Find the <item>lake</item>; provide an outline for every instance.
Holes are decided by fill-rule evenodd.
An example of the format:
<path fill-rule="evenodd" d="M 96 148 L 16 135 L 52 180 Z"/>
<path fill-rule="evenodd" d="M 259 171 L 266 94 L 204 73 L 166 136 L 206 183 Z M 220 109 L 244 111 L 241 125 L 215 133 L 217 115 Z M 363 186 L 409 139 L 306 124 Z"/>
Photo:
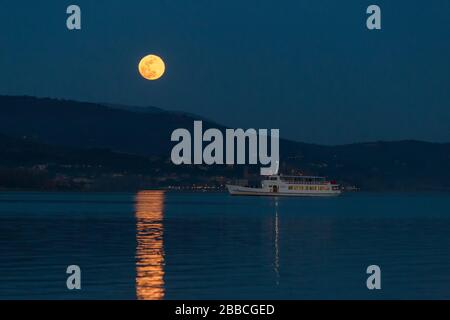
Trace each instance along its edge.
<path fill-rule="evenodd" d="M 390 194 L 350 193 L 334 198 L 278 198 L 232 197 L 224 193 L 167 193 L 159 191 L 143 191 L 136 193 L 0 193 L 0 299 L 418 299 L 450 299 L 450 194 Z M 81 269 L 82 290 L 69 291 L 66 286 L 68 265 L 78 265 Z M 366 267 L 375 264 L 381 267 L 381 290 L 368 290 Z"/>

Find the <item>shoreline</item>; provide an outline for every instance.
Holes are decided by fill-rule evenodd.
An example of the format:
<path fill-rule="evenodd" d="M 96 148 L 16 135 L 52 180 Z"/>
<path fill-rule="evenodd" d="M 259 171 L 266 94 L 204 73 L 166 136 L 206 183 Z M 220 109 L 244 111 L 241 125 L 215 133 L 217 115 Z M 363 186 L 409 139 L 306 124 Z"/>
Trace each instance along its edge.
<path fill-rule="evenodd" d="M 143 189 L 114 191 L 102 190 L 58 190 L 26 189 L 0 189 L 0 194 L 27 193 L 36 193 L 59 194 L 134 194 L 143 191 L 163 191 L 167 193 L 178 194 L 228 194 L 227 189 L 217 190 L 177 190 L 161 188 L 141 188 Z M 358 191 L 343 191 L 342 196 L 357 194 L 376 194 L 380 195 L 385 194 L 399 194 L 404 195 L 409 194 L 413 195 L 416 194 L 446 194 L 450 195 L 450 190 L 360 190 Z M 275 197 L 277 196 L 264 196 L 267 198 Z M 289 197 L 292 198 L 305 198 L 303 197 Z"/>

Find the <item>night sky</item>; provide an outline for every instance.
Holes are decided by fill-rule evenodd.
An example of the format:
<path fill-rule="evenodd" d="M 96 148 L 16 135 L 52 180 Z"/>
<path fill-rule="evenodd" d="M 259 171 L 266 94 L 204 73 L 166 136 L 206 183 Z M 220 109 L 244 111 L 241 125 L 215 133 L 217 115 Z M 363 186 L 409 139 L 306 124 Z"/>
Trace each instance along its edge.
<path fill-rule="evenodd" d="M 0 94 L 63 98 L 85 101 L 158 107 L 195 113 L 232 127 L 279 128 L 281 136 L 307 142 L 334 144 L 379 140 L 416 139 L 450 143 L 450 0 L 418 1 L 373 1 L 300 0 L 286 1 L 264 0 L 228 0 L 224 1 L 202 0 L 124 0 L 26 1 L 17 0 L 0 2 Z M 166 61 L 167 70 L 163 78 L 155 82 L 146 81 L 138 74 L 137 65 L 141 57 L 151 53 L 159 55 Z M 66 7 L 77 3 L 82 9 L 82 31 L 69 31 L 66 27 Z M 366 27 L 366 7 L 377 3 L 382 9 L 382 31 L 369 31 Z"/>

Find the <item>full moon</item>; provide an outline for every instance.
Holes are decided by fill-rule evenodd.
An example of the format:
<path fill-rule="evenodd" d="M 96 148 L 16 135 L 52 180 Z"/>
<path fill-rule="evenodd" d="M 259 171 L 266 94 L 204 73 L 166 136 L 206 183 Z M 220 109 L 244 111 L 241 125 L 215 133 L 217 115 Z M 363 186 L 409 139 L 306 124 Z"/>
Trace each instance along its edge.
<path fill-rule="evenodd" d="M 165 70 L 165 66 L 164 62 L 159 56 L 153 55 L 148 55 L 141 59 L 141 60 L 138 67 L 140 72 L 141 76 L 148 80 L 156 80 L 158 79 L 164 74 Z"/>

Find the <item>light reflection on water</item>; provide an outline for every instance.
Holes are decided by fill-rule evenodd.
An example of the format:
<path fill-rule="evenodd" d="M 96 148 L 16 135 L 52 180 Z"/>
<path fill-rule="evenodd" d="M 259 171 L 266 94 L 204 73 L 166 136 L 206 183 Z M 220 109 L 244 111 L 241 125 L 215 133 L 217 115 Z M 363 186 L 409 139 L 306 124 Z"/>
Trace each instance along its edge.
<path fill-rule="evenodd" d="M 274 228 L 275 237 L 274 244 L 275 254 L 274 269 L 276 276 L 276 282 L 278 286 L 279 284 L 280 271 L 279 250 L 279 221 L 278 206 L 278 202 L 275 203 L 276 207 L 275 217 Z"/>
<path fill-rule="evenodd" d="M 136 239 L 137 243 L 136 254 L 136 296 L 138 300 L 162 300 L 165 296 L 165 283 L 164 279 L 165 271 L 164 232 L 164 209 L 165 191 L 141 191 L 136 194 L 135 201 L 136 229 Z M 275 201 L 275 212 L 273 219 L 269 226 L 273 227 L 273 253 L 273 268 L 277 286 L 279 283 L 280 272 L 279 245 L 279 226 L 278 201 Z"/>
<path fill-rule="evenodd" d="M 136 238 L 137 242 L 136 257 L 136 295 L 138 300 L 162 300 L 164 297 L 164 239 L 163 220 L 164 202 L 164 191 L 141 191 L 136 196 L 135 214 L 136 216 Z"/>

